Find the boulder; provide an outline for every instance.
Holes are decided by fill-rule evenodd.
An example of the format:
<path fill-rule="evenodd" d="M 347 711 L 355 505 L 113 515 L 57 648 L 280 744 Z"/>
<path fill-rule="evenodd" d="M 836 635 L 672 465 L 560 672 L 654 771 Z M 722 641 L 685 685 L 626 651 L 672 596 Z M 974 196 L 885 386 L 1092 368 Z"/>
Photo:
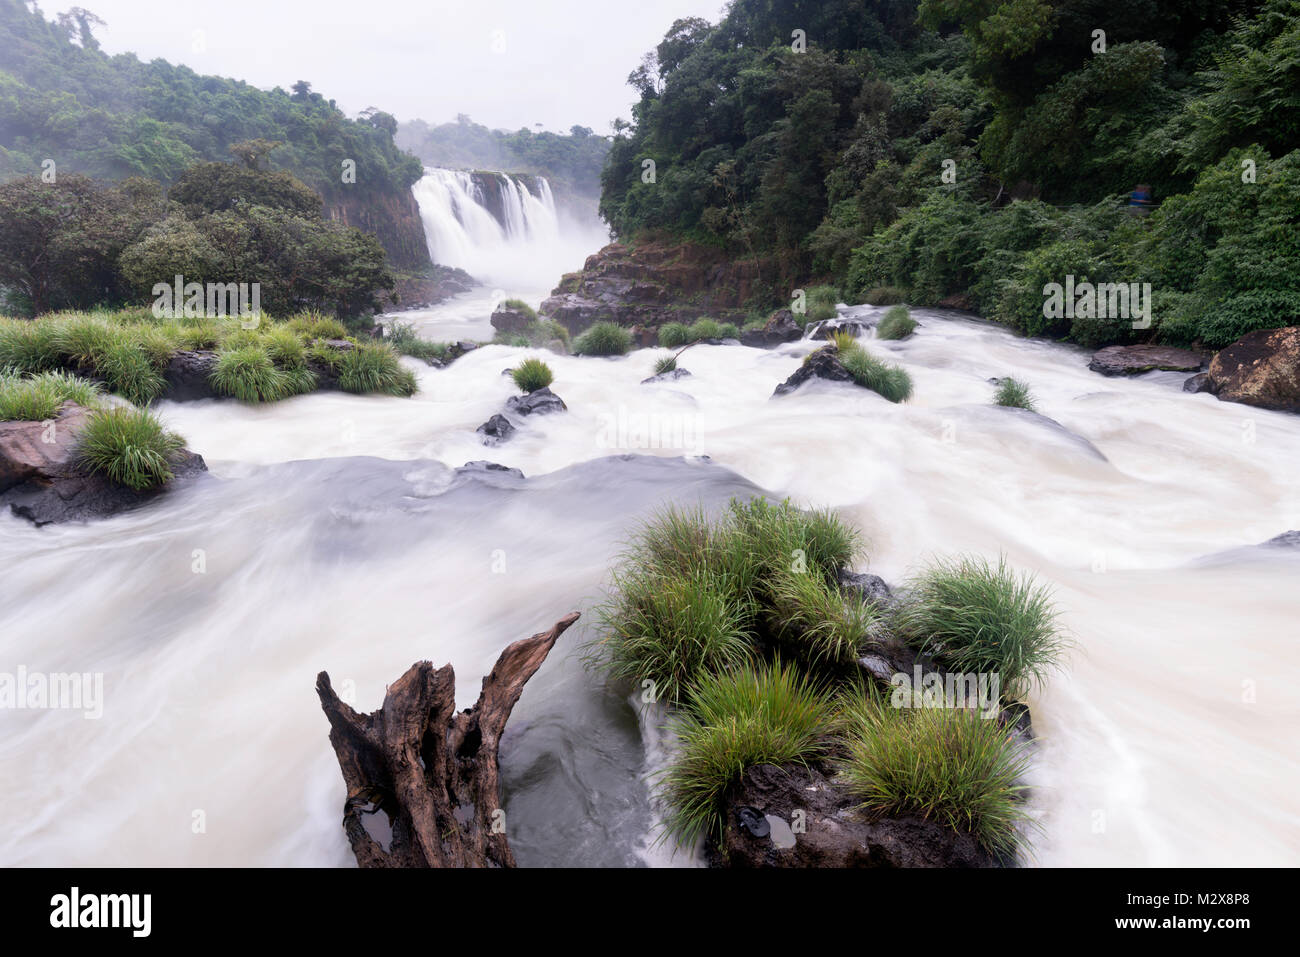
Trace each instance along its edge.
<path fill-rule="evenodd" d="M 1300 412 L 1300 326 L 1253 331 L 1220 351 L 1211 361 L 1208 372 L 1209 389 L 1220 399 L 1278 411 Z"/>
<path fill-rule="evenodd" d="M 560 397 L 552 392 L 549 387 L 543 387 L 526 395 L 510 397 L 507 401 L 506 406 L 507 411 L 523 416 L 535 414 L 546 414 L 568 410 L 567 407 Z"/>
<path fill-rule="evenodd" d="M 77 434 L 87 421 L 89 410 L 68 401 L 54 419 L 47 422 L 0 422 L 0 505 L 8 505 L 14 513 L 38 525 L 101 518 L 145 504 L 178 481 L 207 471 L 202 457 L 187 450 L 180 451 L 170 463 L 176 478 L 164 488 L 138 491 L 119 485 L 100 475 L 86 473 L 77 460 Z"/>
<path fill-rule="evenodd" d="M 210 384 L 209 378 L 216 364 L 217 352 L 208 350 L 181 350 L 171 356 L 164 374 L 167 385 L 163 397 L 176 401 L 184 401 L 215 398 L 219 395 Z"/>
<path fill-rule="evenodd" d="M 916 816 L 875 819 L 855 808 L 856 800 L 832 783 L 822 769 L 794 766 L 783 768 L 764 764 L 748 769 L 727 797 L 722 840 L 709 848 L 709 862 L 715 866 L 738 868 L 949 867 L 995 867 L 1012 862 L 998 860 L 968 834 Z M 802 834 L 793 829 L 797 811 L 802 812 Z"/>
<path fill-rule="evenodd" d="M 1184 381 L 1182 388 L 1184 392 L 1194 393 L 1210 392 L 1209 376 L 1208 372 L 1202 372 L 1191 376 Z"/>
<path fill-rule="evenodd" d="M 1105 376 L 1132 375 L 1158 370 L 1197 372 L 1204 368 L 1206 359 L 1205 354 L 1175 347 L 1143 344 L 1126 346 L 1116 345 L 1104 347 L 1094 354 L 1088 368 Z"/>
<path fill-rule="evenodd" d="M 530 325 L 536 321 L 536 315 L 530 310 L 526 310 L 503 303 L 496 308 L 492 314 L 490 320 L 492 327 L 499 332 L 510 334 L 523 333 Z"/>
<path fill-rule="evenodd" d="M 503 414 L 496 414 L 477 428 L 477 433 L 483 436 L 483 444 L 491 446 L 495 446 L 508 439 L 516 431 L 513 425 Z"/>
<path fill-rule="evenodd" d="M 759 348 L 771 348 L 784 343 L 798 340 L 803 337 L 803 328 L 789 309 L 782 309 L 772 314 L 763 328 L 743 331 L 740 340 L 742 344 Z"/>
<path fill-rule="evenodd" d="M 826 346 L 813 353 L 787 380 L 776 387 L 773 396 L 783 396 L 795 391 L 800 386 L 814 378 L 836 381 L 853 382 L 853 377 L 839 361 L 837 350 L 832 346 Z"/>

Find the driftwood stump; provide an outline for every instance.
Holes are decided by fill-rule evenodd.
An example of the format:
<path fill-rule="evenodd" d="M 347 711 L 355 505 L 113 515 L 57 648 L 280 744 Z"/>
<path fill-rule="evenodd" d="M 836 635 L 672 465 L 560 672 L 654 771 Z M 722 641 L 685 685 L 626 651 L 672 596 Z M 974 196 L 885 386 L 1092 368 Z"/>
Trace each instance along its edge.
<path fill-rule="evenodd" d="M 316 689 L 331 727 L 330 740 L 340 763 L 348 795 L 344 808 L 343 826 L 360 867 L 512 867 L 516 865 L 508 843 L 500 803 L 498 748 L 501 734 L 526 681 L 536 672 L 561 634 L 579 618 L 575 611 L 558 621 L 550 630 L 516 642 L 505 649 L 485 680 L 476 705 L 458 714 L 455 710 L 455 678 L 451 664 L 435 669 L 429 660 L 416 663 L 388 689 L 381 709 L 367 715 L 359 714 L 335 695 L 326 672 L 318 674 Z M 385 812 L 393 835 L 387 850 L 367 831 L 361 815 Z"/>

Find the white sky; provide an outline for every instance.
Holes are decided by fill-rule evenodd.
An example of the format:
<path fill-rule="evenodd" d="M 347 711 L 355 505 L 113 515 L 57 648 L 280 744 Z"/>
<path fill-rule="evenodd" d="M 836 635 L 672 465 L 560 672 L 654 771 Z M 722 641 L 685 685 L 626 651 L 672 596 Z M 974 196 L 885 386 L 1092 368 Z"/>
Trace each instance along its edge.
<path fill-rule="evenodd" d="M 374 105 L 404 120 L 449 121 L 461 112 L 492 128 L 542 127 L 561 132 L 578 123 L 606 135 L 615 116 L 629 118 L 633 93 L 624 80 L 678 17 L 700 16 L 714 23 L 721 17 L 723 0 L 362 0 L 43 0 L 46 17 L 80 3 L 108 23 L 96 31 L 106 54 L 133 52 L 146 61 L 160 57 L 204 73 L 233 77 L 267 89 L 304 79 L 350 115 Z"/>

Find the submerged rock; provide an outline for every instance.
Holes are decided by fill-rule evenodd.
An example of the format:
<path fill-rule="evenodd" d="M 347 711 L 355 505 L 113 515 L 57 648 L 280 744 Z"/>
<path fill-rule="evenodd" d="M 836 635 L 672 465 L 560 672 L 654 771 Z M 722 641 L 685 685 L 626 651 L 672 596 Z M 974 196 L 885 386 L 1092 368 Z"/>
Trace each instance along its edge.
<path fill-rule="evenodd" d="M 462 467 L 455 470 L 457 475 L 492 474 L 503 476 L 509 476 L 521 479 L 525 478 L 524 474 L 520 469 L 485 460 L 476 460 L 465 463 Z"/>
<path fill-rule="evenodd" d="M 102 518 L 143 505 L 182 480 L 207 470 L 202 457 L 183 449 L 170 462 L 175 479 L 159 489 L 137 491 L 118 484 L 101 475 L 87 473 L 78 461 L 77 436 L 88 420 L 89 410 L 68 401 L 50 422 L 0 422 L 0 504 L 8 505 L 13 513 L 38 525 Z"/>
<path fill-rule="evenodd" d="M 552 392 L 549 387 L 542 387 L 529 394 L 521 396 L 513 396 L 507 400 L 506 407 L 507 411 L 520 415 L 545 414 L 566 411 L 567 407 L 561 398 Z"/>
<path fill-rule="evenodd" d="M 764 764 L 748 769 L 728 797 L 722 841 L 708 849 L 711 865 L 738 868 L 767 867 L 816 868 L 863 867 L 996 867 L 1004 864 L 979 845 L 972 835 L 914 816 L 873 820 L 854 806 L 858 801 L 833 784 L 821 770 L 794 766 L 787 769 Z M 753 826 L 760 817 L 768 827 Z"/>
<path fill-rule="evenodd" d="M 1222 350 L 1211 361 L 1208 372 L 1209 390 L 1220 399 L 1277 411 L 1300 412 L 1300 325 L 1282 328 L 1259 330 L 1248 334 Z"/>
<path fill-rule="evenodd" d="M 813 353 L 787 380 L 776 387 L 773 396 L 783 396 L 795 391 L 802 385 L 812 379 L 817 378 L 833 381 L 854 382 L 853 377 L 839 361 L 837 350 L 832 346 L 827 346 Z"/>
<path fill-rule="evenodd" d="M 1105 347 L 1096 352 L 1089 364 L 1089 369 L 1106 376 L 1133 375 L 1158 370 L 1197 372 L 1204 368 L 1207 357 L 1203 354 L 1189 350 L 1166 346 L 1142 344 L 1125 346 L 1117 345 Z"/>
<path fill-rule="evenodd" d="M 657 374 L 642 380 L 640 384 L 651 384 L 678 380 L 692 375 L 688 370 L 679 367 L 667 372 Z"/>
<path fill-rule="evenodd" d="M 784 343 L 798 340 L 803 337 L 803 328 L 789 309 L 783 309 L 773 313 L 762 328 L 742 331 L 740 342 L 745 345 L 760 348 L 771 348 Z"/>
<path fill-rule="evenodd" d="M 1207 371 L 1190 376 L 1183 382 L 1182 391 L 1190 393 L 1200 393 L 1210 391 L 1209 375 Z"/>
<path fill-rule="evenodd" d="M 483 441 L 485 445 L 494 446 L 508 439 L 516 430 L 512 423 L 503 415 L 498 413 L 477 428 L 476 432 L 484 437 Z"/>

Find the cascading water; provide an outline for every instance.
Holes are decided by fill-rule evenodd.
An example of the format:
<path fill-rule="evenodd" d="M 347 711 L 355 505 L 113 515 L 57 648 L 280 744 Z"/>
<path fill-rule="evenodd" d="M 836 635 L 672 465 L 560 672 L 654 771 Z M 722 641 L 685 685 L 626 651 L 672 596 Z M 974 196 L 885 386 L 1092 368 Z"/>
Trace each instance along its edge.
<path fill-rule="evenodd" d="M 1030 702 L 1038 745 L 1034 759 L 1035 861 L 1051 865 L 1295 865 L 1300 856 L 1292 799 L 1300 784 L 1294 752 L 1298 551 L 1253 545 L 1300 524 L 1300 418 L 1182 393 L 1176 373 L 1110 380 L 1089 372 L 1081 349 L 1016 337 L 995 326 L 929 310 L 913 310 L 921 325 L 909 340 L 868 344 L 914 377 L 915 397 L 899 406 L 845 383 L 815 382 L 780 400 L 770 396 L 816 341 L 762 351 L 738 345 L 695 346 L 681 359 L 694 375 L 669 384 L 641 387 L 657 351 L 601 360 L 544 354 L 569 411 L 530 419 L 507 444 L 486 450 L 474 430 L 516 391 L 500 371 L 535 351 L 487 344 L 440 370 L 410 360 L 422 388 L 411 400 L 316 393 L 259 408 L 215 400 L 159 404 L 163 418 L 207 458 L 213 477 L 133 512 L 87 526 L 36 527 L 0 514 L 0 670 L 103 672 L 103 717 L 89 721 L 76 711 L 0 711 L 0 865 L 348 865 L 352 860 L 339 822 L 345 791 L 313 685 L 322 668 L 367 712 L 379 706 L 386 686 L 418 659 L 453 663 L 466 707 L 503 646 L 591 603 L 634 523 L 666 501 L 720 508 L 728 497 L 764 492 L 834 509 L 866 532 L 869 568 L 895 583 L 933 554 L 1000 554 L 1051 583 L 1076 651 Z M 587 614 L 527 685 L 502 742 L 504 805 L 514 853 L 523 866 L 691 863 L 690 856 L 647 851 L 655 818 L 645 779 L 660 752 L 624 693 L 583 669 L 578 650 L 594 634 Z M 1028 381 L 1046 418 L 992 406 L 988 378 L 1008 374 Z M 527 475 L 455 476 L 453 468 L 488 457 Z M 686 440 L 647 448 L 652 433 Z"/>
<path fill-rule="evenodd" d="M 588 252 L 605 241 L 597 224 L 582 225 L 562 220 L 548 182 L 544 177 L 430 168 L 412 189 L 420 209 L 431 258 L 437 263 L 464 269 L 478 280 L 506 291 L 548 289 L 563 272 L 579 268 Z"/>

